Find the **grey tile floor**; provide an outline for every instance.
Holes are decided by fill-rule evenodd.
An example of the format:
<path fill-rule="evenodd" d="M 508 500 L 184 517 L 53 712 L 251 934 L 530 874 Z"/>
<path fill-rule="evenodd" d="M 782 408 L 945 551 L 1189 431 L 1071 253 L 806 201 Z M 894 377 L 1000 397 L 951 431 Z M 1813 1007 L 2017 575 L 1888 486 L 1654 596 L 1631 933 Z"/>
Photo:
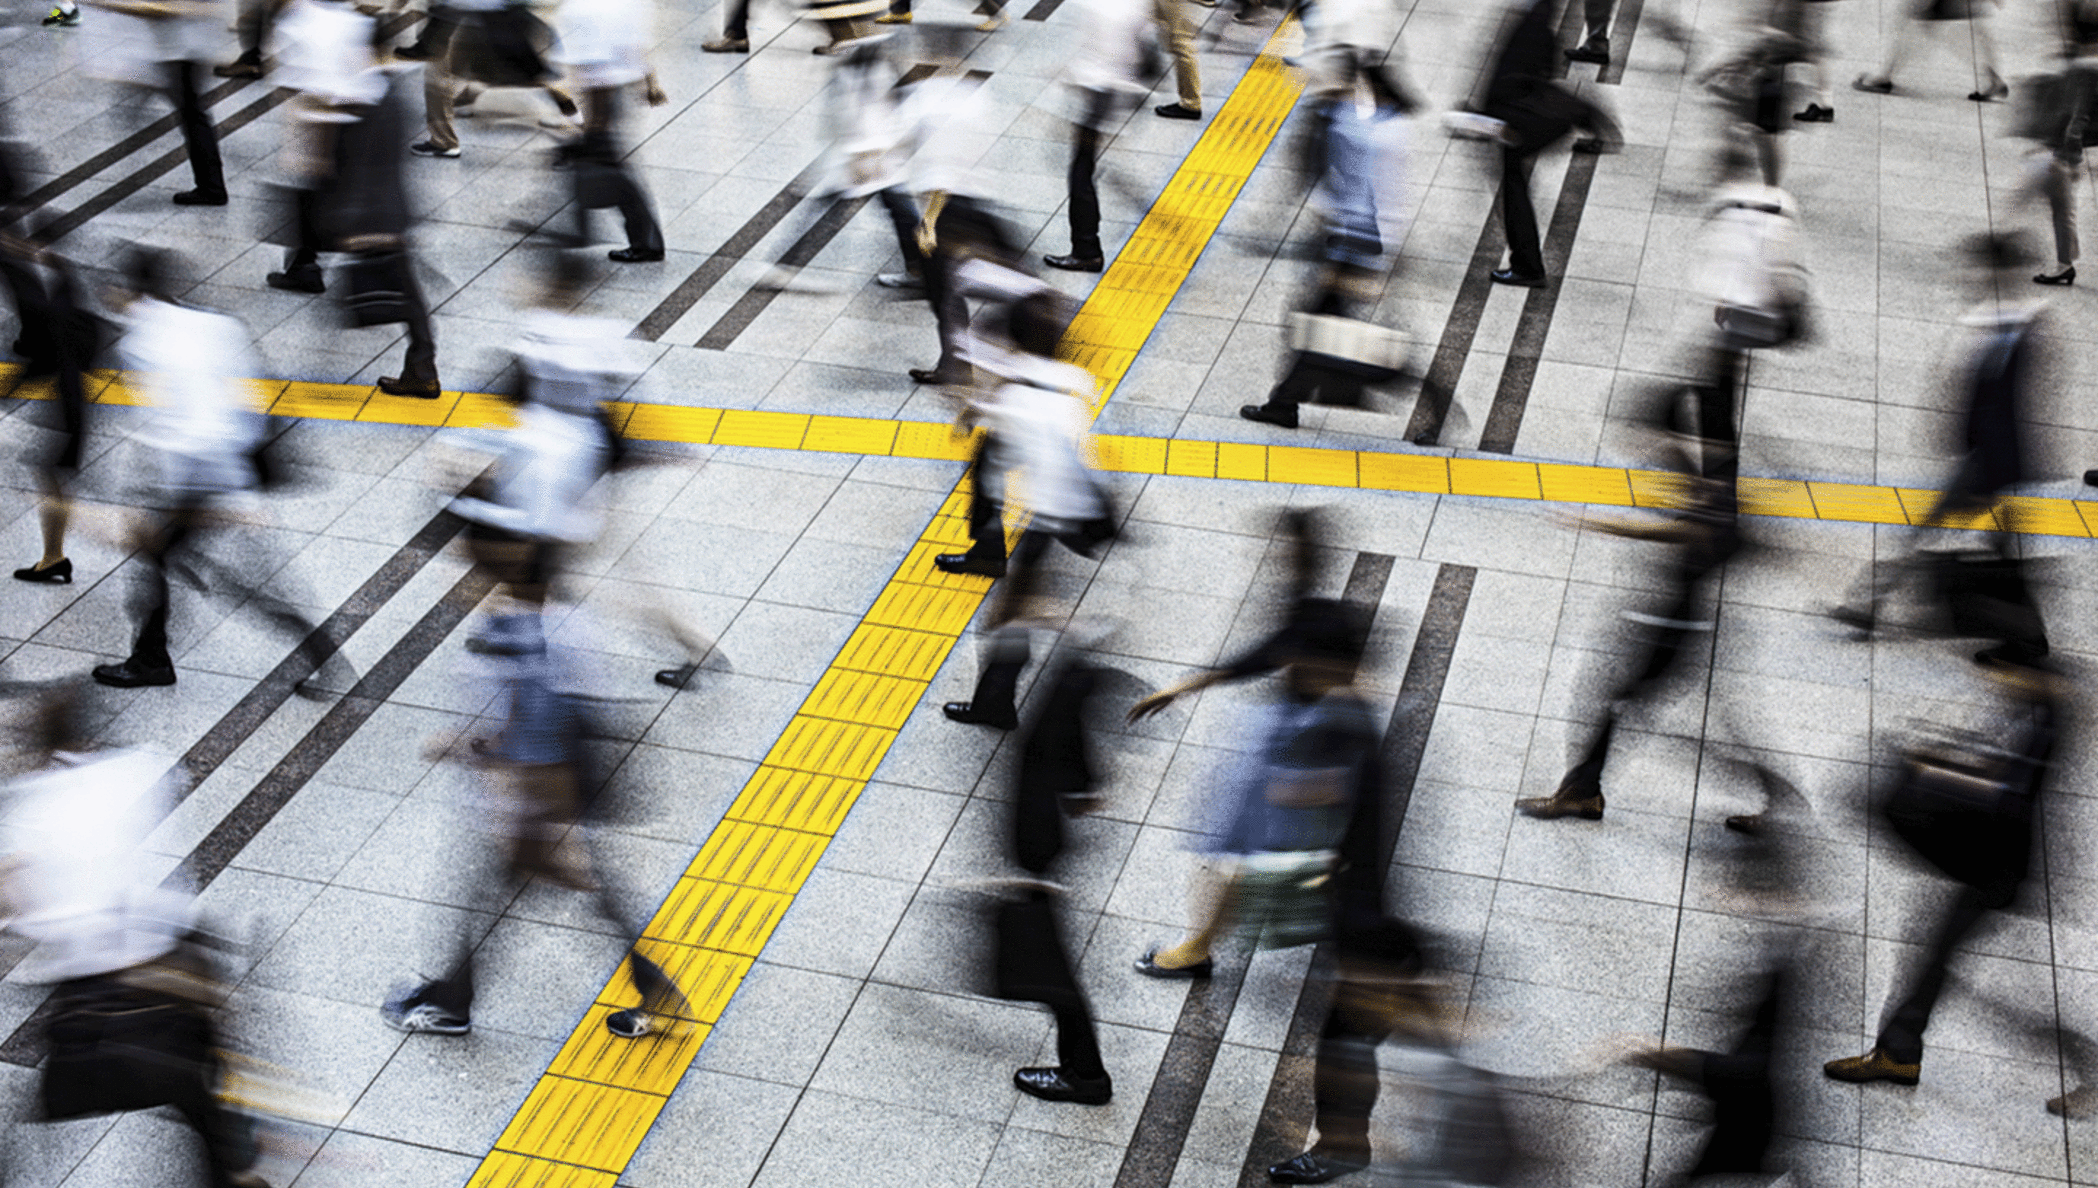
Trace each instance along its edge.
<path fill-rule="evenodd" d="M 1511 798 L 1551 791 L 1593 715 L 1597 672 L 1621 658 L 1615 619 L 1646 583 L 1648 548 L 1571 526 L 1536 505 L 1117 475 L 1127 532 L 1096 565 L 1059 559 L 1055 583 L 1081 614 L 1116 621 L 1115 663 L 1154 686 L 1247 644 L 1270 625 L 1281 571 L 1272 512 L 1286 504 L 1333 509 L 1333 590 L 1358 552 L 1395 557 L 1381 596 L 1372 697 L 1389 710 L 1441 566 L 1476 570 L 1389 883 L 1408 915 L 1433 931 L 1478 1062 L 1512 1079 L 1547 1183 L 1660 1183 L 1692 1157 L 1700 1106 L 1648 1074 L 1588 1061 L 1614 1032 L 1724 1044 L 1765 928 L 1733 888 L 1741 852 L 1719 821 L 1755 802 L 1734 755 L 1752 753 L 1799 786 L 1817 813 L 1804 848 L 1803 1025 L 1781 1057 L 1795 1183 L 1941 1185 L 2098 1182 L 2098 1131 L 2041 1112 L 2064 1078 L 2059 1053 L 2022 1020 L 2098 1028 L 2098 885 L 2086 870 L 2098 753 L 2073 732 L 2048 809 L 2044 869 L 2021 906 L 1976 934 L 1937 1022 L 1921 1088 L 1853 1090 L 1822 1080 L 1817 1062 L 1862 1050 L 1940 892 L 1868 826 L 1861 793 L 1912 720 L 1965 721 L 1985 694 L 1953 643 L 1845 640 L 1819 614 L 1863 563 L 1901 547 L 1886 529 L 1768 521 L 1717 590 L 1721 626 L 1706 657 L 1628 725 L 1609 770 L 1610 820 L 1592 828 L 1514 819 Z M 938 717 L 973 681 L 977 646 L 958 646 L 620 1182 L 629 1185 L 1102 1185 L 1115 1182 L 1181 1010 L 1183 989 L 1134 977 L 1127 961 L 1183 923 L 1194 833 L 1261 690 L 1214 690 L 1108 741 L 1109 808 L 1078 826 L 1072 929 L 1119 1096 L 1101 1111 L 1048 1108 L 1010 1089 L 1009 1070 L 1053 1052 L 1043 1016 L 977 996 L 983 944 L 968 880 L 994 871 L 1011 748 Z M 240 940 L 239 1041 L 299 1074 L 323 1104 L 268 1153 L 273 1184 L 422 1187 L 464 1183 L 616 960 L 617 943 L 574 895 L 534 885 L 490 912 L 450 863 L 469 796 L 457 768 L 424 759 L 420 742 L 487 711 L 456 628 L 210 883 L 202 905 Z M 556 629 L 623 696 L 604 753 L 620 803 L 602 842 L 637 911 L 668 889 L 953 483 L 952 464 L 692 448 L 618 481 L 602 540 L 575 560 Z M 1974 106 L 1965 26 L 1952 25 L 1883 99 L 1840 88 L 1874 63 L 1906 0 L 1828 4 L 1838 120 L 1786 138 L 1788 182 L 1803 208 L 1820 324 L 1811 344 L 1754 362 L 1744 416 L 1748 473 L 1923 486 L 1943 475 L 1961 302 L 1951 245 L 1982 228 L 2043 230 L 2044 212 L 2015 201 L 2022 154 L 2004 106 Z M 1700 317 L 1686 280 L 1720 119 L 1650 27 L 1618 85 L 1574 76 L 1618 109 L 1628 148 L 1598 162 L 1514 453 L 1619 466 L 1645 459 L 1626 421 L 1645 389 L 1680 368 Z M 784 5 L 760 10 L 750 57 L 701 55 L 716 9 L 663 2 L 655 53 L 671 103 L 638 113 L 639 161 L 669 232 L 669 261 L 607 274 L 590 307 L 637 324 L 816 157 L 823 61 Z M 878 209 L 862 211 L 810 270 L 834 292 L 779 296 L 724 351 L 694 347 L 804 225 L 788 217 L 649 345 L 641 401 L 938 420 L 939 404 L 900 375 L 934 349 L 930 319 L 870 283 L 895 250 Z M 1278 435 L 1234 417 L 1281 361 L 1279 325 L 1305 283 L 1309 218 L 1284 140 L 1258 169 L 1102 419 L 1113 431 L 1267 443 Z M 325 615 L 393 556 L 445 501 L 452 455 L 432 431 L 306 422 L 287 434 L 305 475 L 213 546 L 254 584 Z M 132 240 L 179 248 L 193 267 L 194 298 L 248 319 L 274 376 L 369 383 L 402 349 L 389 330 L 342 331 L 328 302 L 268 291 L 278 110 L 225 139 L 233 206 L 174 212 L 180 171 L 153 180 L 67 237 L 67 250 L 97 265 Z M 463 159 L 410 163 L 447 387 L 494 383 L 528 266 L 524 223 L 566 219 L 542 162 L 549 142 L 496 96 L 466 125 Z M 99 420 L 70 588 L 15 587 L 0 599 L 0 676 L 72 675 L 124 651 L 128 549 L 119 541 L 139 422 L 119 409 Z M 985 158 L 995 193 L 1035 251 L 1064 251 L 1062 106 L 1052 82 L 1076 31 L 1070 9 L 961 42 L 990 80 Z M 92 708 L 99 738 L 180 752 L 196 743 L 286 652 L 233 598 L 183 595 L 175 619 L 179 688 L 99 695 Z M 1409 231 L 1381 312 L 1431 350 L 1451 313 L 1494 189 L 1484 153 L 1421 120 L 1408 163 Z M 1303 951 L 1253 956 L 1170 1183 L 1238 1184 L 1307 963 Z M 74 169 L 161 113 L 80 76 L 71 33 L 41 29 L 20 1 L 0 36 L 0 117 L 40 153 L 38 183 Z M 89 1188 L 167 1183 L 191 1148 L 171 1119 L 152 1114 L 11 1131 L 19 1182 Z M 2059 366 L 2040 393 L 2037 493 L 2072 494 L 2098 443 L 2084 362 L 2098 333 L 2082 289 L 2056 293 Z M 153 840 L 172 870 L 329 711 L 293 698 L 207 772 Z M 373 1008 L 459 925 L 485 935 L 484 991 L 471 1039 L 399 1038 Z M 1464 97 L 1497 13 L 1485 0 L 1395 0 L 1389 12 L 1409 76 L 1437 110 Z M 1108 233 L 1115 246 L 1202 131 L 1138 114 L 1106 152 Z M 1523 293 L 1493 290 L 1479 318 L 1445 445 L 1463 454 L 1478 442 L 1522 317 Z M 2098 648 L 2098 590 L 2081 543 L 2041 540 L 2049 630 L 2073 672 Z M 467 569 L 453 552 L 430 558 L 347 642 L 358 675 L 414 634 Z M 665 604 L 721 640 L 725 659 L 676 697 L 647 680 L 671 647 L 643 611 Z M 1311 413 L 1292 442 L 1399 449 L 1409 407 Z M 1199 9 L 1207 101 L 1219 106 L 1267 33 Z M 2037 70 L 2050 51 L 2051 4 L 2026 4 L 1997 19 L 2008 74 Z M 1378 1140 L 1395 1157 L 1419 1136 L 1400 1052 L 1389 1052 Z M 37 535 L 27 473 L 9 470 L 0 555 L 31 558 Z M 49 209 L 70 210 L 178 144 L 170 133 L 84 176 Z M 1755 5 L 1680 0 L 1708 53 Z M 43 413 L 17 402 L 0 411 L 8 449 L 39 447 Z M 0 978 L 0 1035 L 27 1020 L 41 993 Z M 1553 153 L 1537 169 L 1536 207 L 1550 217 L 1568 158 Z M 26 1104 L 36 1073 L 0 1062 L 0 1102 Z M 920 20 L 965 29 L 960 6 L 932 3 Z M 219 103 L 221 116 L 267 94 L 251 86 Z"/>

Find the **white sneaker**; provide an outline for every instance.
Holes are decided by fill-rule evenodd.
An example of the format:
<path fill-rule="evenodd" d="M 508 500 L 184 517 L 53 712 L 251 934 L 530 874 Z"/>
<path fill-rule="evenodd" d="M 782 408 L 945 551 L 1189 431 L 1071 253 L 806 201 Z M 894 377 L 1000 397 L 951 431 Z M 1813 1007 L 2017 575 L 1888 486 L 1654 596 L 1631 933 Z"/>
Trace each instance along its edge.
<path fill-rule="evenodd" d="M 432 1004 L 418 1001 L 420 989 L 410 990 L 403 988 L 395 991 L 381 1007 L 382 1021 L 396 1030 L 408 1033 L 427 1033 L 454 1036 L 469 1034 L 471 1027 L 469 1019 L 454 1015 Z"/>

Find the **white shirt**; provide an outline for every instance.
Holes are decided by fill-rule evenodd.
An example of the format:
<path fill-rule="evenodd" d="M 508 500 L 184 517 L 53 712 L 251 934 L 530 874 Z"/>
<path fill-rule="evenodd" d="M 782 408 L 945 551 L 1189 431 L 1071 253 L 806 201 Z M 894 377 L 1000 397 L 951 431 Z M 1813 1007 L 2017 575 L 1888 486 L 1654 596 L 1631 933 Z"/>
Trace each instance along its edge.
<path fill-rule="evenodd" d="M 532 402 L 519 409 L 517 425 L 494 439 L 501 453 L 492 500 L 463 497 L 453 500 L 449 509 L 466 519 L 537 540 L 583 543 L 595 537 L 599 519 L 591 494 L 605 467 L 606 447 L 602 427 L 594 418 L 560 411 Z"/>
<path fill-rule="evenodd" d="M 174 806 L 167 778 L 171 760 L 139 749 L 86 755 L 60 754 L 52 766 L 14 781 L 7 790 L 10 807 L 0 831 L 0 847 L 11 864 L 6 899 L 15 911 L 10 928 L 39 946 L 17 971 L 23 981 L 55 982 L 119 971 L 166 954 L 193 924 L 192 896 L 163 888 L 142 843 Z"/>
<path fill-rule="evenodd" d="M 1103 90 L 1129 94 L 1148 93 L 1150 87 L 1142 80 L 1146 45 L 1155 8 L 1148 0 L 1080 0 L 1078 49 L 1065 75 L 1071 85 L 1086 90 Z"/>
<path fill-rule="evenodd" d="M 985 193 L 976 164 L 990 141 L 984 136 L 985 114 L 979 82 L 962 77 L 936 77 L 916 84 L 903 102 L 903 118 L 910 131 L 911 156 L 909 173 L 912 188 L 919 193 L 941 192 L 975 197 Z"/>
<path fill-rule="evenodd" d="M 123 366 L 134 374 L 154 411 L 148 441 L 161 454 L 165 486 L 177 494 L 215 494 L 245 488 L 252 484 L 253 470 L 249 458 L 262 430 L 261 418 L 250 402 L 246 378 L 257 373 L 245 326 L 232 316 L 141 297 L 128 310 L 128 327 L 118 347 Z"/>
<path fill-rule="evenodd" d="M 218 52 L 227 15 L 216 0 L 182 0 L 175 14 L 163 17 L 148 17 L 98 8 L 89 13 L 80 26 L 79 51 L 83 71 L 92 77 L 120 83 L 158 88 L 168 85 L 167 62 L 208 60 Z"/>
<path fill-rule="evenodd" d="M 1015 356 L 1015 380 L 1000 387 L 982 413 L 1003 452 L 1009 483 L 1007 498 L 1017 496 L 1042 526 L 1052 531 L 1097 518 L 1105 509 L 1084 462 L 1085 441 L 1090 429 L 1090 397 L 1096 389 L 1091 374 L 1079 367 L 1038 356 Z"/>
<path fill-rule="evenodd" d="M 644 79 L 648 71 L 646 52 L 655 24 L 652 0 L 571 0 L 560 8 L 555 23 L 560 38 L 552 59 L 573 68 L 579 84 L 586 89 L 624 86 Z"/>
<path fill-rule="evenodd" d="M 373 19 L 341 0 L 294 0 L 274 25 L 272 54 L 277 60 L 277 82 L 333 104 L 368 104 L 384 96 L 384 77 L 371 72 L 377 64 L 372 48 Z"/>

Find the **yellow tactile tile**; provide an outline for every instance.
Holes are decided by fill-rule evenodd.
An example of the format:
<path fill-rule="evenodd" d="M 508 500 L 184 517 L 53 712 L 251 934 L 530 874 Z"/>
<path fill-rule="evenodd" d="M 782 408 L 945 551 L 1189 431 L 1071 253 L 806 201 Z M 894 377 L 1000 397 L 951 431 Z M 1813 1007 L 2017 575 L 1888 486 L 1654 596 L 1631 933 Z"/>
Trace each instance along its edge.
<path fill-rule="evenodd" d="M 1363 453 L 1358 464 L 1362 486 L 1369 489 L 1431 493 L 1447 493 L 1450 487 L 1449 460 L 1440 456 L 1424 455 Z"/>
<path fill-rule="evenodd" d="M 750 410 L 725 410 L 714 433 L 713 445 L 792 449 L 801 447 L 812 416 L 803 414 Z"/>
<path fill-rule="evenodd" d="M 295 382 L 286 384 L 282 392 L 268 407 L 269 414 L 316 419 L 349 420 L 356 419 L 367 401 L 377 390 L 372 386 Z"/>
<path fill-rule="evenodd" d="M 627 437 L 647 441 L 668 441 L 695 444 L 710 444 L 723 414 L 721 410 L 650 404 L 640 404 L 632 406 L 625 430 Z"/>
<path fill-rule="evenodd" d="M 548 1075 L 610 1085 L 668 1097 L 678 1083 L 710 1029 L 704 1024 L 687 1022 L 647 1043 L 636 1043 L 613 1036 L 604 1026 L 607 1017 L 620 1008 L 604 1003 L 593 1004 L 549 1067 Z"/>
<path fill-rule="evenodd" d="M 688 872 L 700 879 L 747 886 L 791 895 L 798 890 L 822 852 L 827 836 L 774 826 L 737 821 L 725 821 L 712 833 Z"/>
<path fill-rule="evenodd" d="M 616 1172 L 578 1167 L 570 1164 L 497 1150 L 479 1165 L 467 1188 L 612 1188 L 618 1177 Z"/>
<path fill-rule="evenodd" d="M 899 422 L 876 419 L 823 416 L 812 418 L 800 448 L 814 451 L 885 455 L 889 453 L 898 434 Z"/>
<path fill-rule="evenodd" d="M 922 691 L 922 682 L 835 666 L 821 678 L 802 711 L 807 715 L 898 729 L 906 722 Z"/>
<path fill-rule="evenodd" d="M 725 819 L 757 822 L 827 835 L 835 833 L 856 795 L 857 785 L 851 780 L 767 765 L 761 767 L 744 788 L 725 815 Z"/>
<path fill-rule="evenodd" d="M 858 779 L 869 778 L 895 737 L 896 731 L 797 714 L 764 760 L 767 764 L 819 774 Z"/>
<path fill-rule="evenodd" d="M 1273 446 L 1268 448 L 1267 473 L 1268 481 L 1348 487 L 1360 485 L 1355 451 L 1279 446 Z"/>
<path fill-rule="evenodd" d="M 499 1150 L 613 1172 L 623 1169 L 667 1100 L 666 1096 L 547 1074 L 537 1083 L 496 1144 Z"/>
<path fill-rule="evenodd" d="M 1542 497 L 1541 483 L 1536 466 L 1531 463 L 1505 459 L 1453 458 L 1449 460 L 1450 492 L 1457 495 L 1525 499 L 1538 499 Z"/>
<path fill-rule="evenodd" d="M 1806 484 L 1818 518 L 1872 523 L 1903 524 L 1908 522 L 1900 502 L 1889 488 L 1830 482 L 1813 481 Z"/>
<path fill-rule="evenodd" d="M 687 943 L 692 947 L 753 958 L 791 902 L 791 896 L 761 889 L 687 877 L 681 878 L 642 934 L 651 939 Z"/>

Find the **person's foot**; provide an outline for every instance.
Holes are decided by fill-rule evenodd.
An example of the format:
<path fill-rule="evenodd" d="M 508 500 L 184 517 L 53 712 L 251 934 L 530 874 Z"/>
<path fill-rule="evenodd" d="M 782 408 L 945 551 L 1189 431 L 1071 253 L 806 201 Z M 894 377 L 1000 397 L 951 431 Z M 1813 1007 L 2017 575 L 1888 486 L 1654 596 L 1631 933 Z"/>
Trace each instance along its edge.
<path fill-rule="evenodd" d="M 1203 114 L 1199 109 L 1191 108 L 1179 102 L 1155 107 L 1155 114 L 1168 119 L 1189 120 L 1200 120 Z"/>
<path fill-rule="evenodd" d="M 967 554 L 943 554 L 935 557 L 934 564 L 941 572 L 956 575 L 981 576 L 997 579 L 1005 576 L 1006 568 L 1003 563 L 991 564 L 972 561 Z"/>
<path fill-rule="evenodd" d="M 1001 9 L 980 22 L 976 27 L 978 32 L 990 33 L 1000 31 L 1008 22 L 1009 18 L 1005 12 Z"/>
<path fill-rule="evenodd" d="M 81 14 L 77 8 L 70 10 L 54 7 L 49 14 L 42 19 L 41 23 L 42 27 L 77 27 L 81 22 Z"/>
<path fill-rule="evenodd" d="M 1831 1061 L 1824 1065 L 1824 1073 L 1831 1079 L 1848 1083 L 1866 1083 L 1885 1081 L 1900 1085 L 1912 1086 L 1917 1085 L 1920 1077 L 1920 1062 L 1899 1062 L 1887 1057 L 1879 1048 L 1875 1047 L 1864 1055 Z"/>
<path fill-rule="evenodd" d="M 2034 276 L 2034 283 L 2049 286 L 2066 286 L 2074 284 L 2076 277 L 2076 270 L 2073 264 L 2062 266 L 2059 270 L 2049 273 L 2044 273 Z"/>
<path fill-rule="evenodd" d="M 1863 92 L 1881 94 L 1891 94 L 1894 90 L 1894 85 L 1890 78 L 1884 77 L 1875 78 L 1868 75 L 1860 75 L 1852 82 L 1853 89 Z"/>
<path fill-rule="evenodd" d="M 1267 404 L 1242 406 L 1238 414 L 1246 420 L 1292 429 L 1298 428 L 1299 423 L 1295 405 L 1272 406 Z"/>
<path fill-rule="evenodd" d="M 1765 817 L 1761 814 L 1730 815 L 1723 821 L 1726 829 L 1749 836 L 1759 836 L 1763 833 Z"/>
<path fill-rule="evenodd" d="M 455 1014 L 421 1000 L 421 989 L 397 989 L 380 1008 L 381 1019 L 390 1027 L 403 1032 L 459 1036 L 468 1034 L 471 1029 L 470 1019 Z"/>
<path fill-rule="evenodd" d="M 726 36 L 702 43 L 701 50 L 707 53 L 748 53 L 750 48 L 748 38 Z"/>
<path fill-rule="evenodd" d="M 613 1035 L 625 1039 L 638 1039 L 653 1034 L 662 1034 L 672 1031 L 678 1023 L 675 1017 L 661 1015 L 636 1007 L 613 1012 L 606 1017 L 607 1030 Z"/>
<path fill-rule="evenodd" d="M 2048 1113 L 2073 1120 L 2088 1117 L 2098 1108 L 2098 1091 L 2089 1086 L 2081 1086 L 2062 1095 L 2050 1099 L 2044 1104 Z"/>
<path fill-rule="evenodd" d="M 1171 966 L 1160 964 L 1157 960 L 1158 952 L 1153 950 L 1137 960 L 1134 964 L 1135 971 L 1149 977 L 1171 980 L 1183 980 L 1206 979 L 1212 976 L 1214 971 L 1214 961 L 1207 958 L 1194 964 L 1183 966 Z"/>
<path fill-rule="evenodd" d="M 72 584 L 73 567 L 69 558 L 62 558 L 55 562 L 16 569 L 13 572 L 13 579 L 20 581 L 44 584 Z"/>
<path fill-rule="evenodd" d="M 683 690 L 698 670 L 698 664 L 687 664 L 682 666 L 657 671 L 653 678 L 655 683 L 676 690 Z"/>
<path fill-rule="evenodd" d="M 1112 1100 L 1112 1081 L 1105 1073 L 1096 1078 L 1079 1078 L 1066 1074 L 1060 1067 L 1031 1067 L 1017 1070 L 1013 1077 L 1014 1086 L 1022 1092 L 1043 1100 L 1088 1105 L 1106 1105 Z"/>
<path fill-rule="evenodd" d="M 2007 85 L 2000 77 L 1996 77 L 1992 86 L 1985 89 L 1972 92 L 1966 97 L 1972 102 L 1991 102 L 2000 100 L 2009 96 L 2009 89 Z"/>
<path fill-rule="evenodd" d="M 131 658 L 120 663 L 94 666 L 92 678 L 102 685 L 120 688 L 156 687 L 171 686 L 176 683 L 176 674 L 171 665 L 155 666 L 143 664 Z"/>
<path fill-rule="evenodd" d="M 969 701 L 946 702 L 942 708 L 947 718 L 960 724 L 983 725 L 1002 730 L 1011 730 L 1018 727 L 1017 713 L 1008 710 L 1002 714 L 979 710 Z"/>
<path fill-rule="evenodd" d="M 925 287 L 923 277 L 907 272 L 879 273 L 875 278 L 875 284 L 887 289 L 922 292 Z"/>
<path fill-rule="evenodd" d="M 1876 629 L 1876 609 L 1870 606 L 1862 607 L 1845 604 L 1833 607 L 1828 612 L 1830 618 L 1850 628 L 1861 638 L 1869 638 Z"/>
<path fill-rule="evenodd" d="M 1832 108 L 1815 103 L 1809 103 L 1805 109 L 1794 116 L 1796 122 L 1833 122 L 1834 116 Z"/>
<path fill-rule="evenodd" d="M 1608 41 L 1602 38 L 1594 38 L 1576 47 L 1566 49 L 1562 52 L 1569 62 L 1591 63 L 1600 66 L 1609 64 Z"/>
<path fill-rule="evenodd" d="M 428 139 L 411 144 L 409 151 L 416 156 L 445 159 L 458 159 L 461 155 L 461 150 L 459 146 L 444 147 Z"/>
<path fill-rule="evenodd" d="M 968 383 L 967 374 L 944 374 L 936 369 L 913 368 L 908 370 L 908 374 L 912 381 L 919 384 L 957 386 Z"/>
<path fill-rule="evenodd" d="M 264 73 L 259 55 L 253 56 L 244 54 L 233 62 L 221 64 L 214 67 L 213 72 L 217 77 L 229 79 L 260 79 Z"/>
<path fill-rule="evenodd" d="M 435 49 L 418 41 L 409 45 L 395 48 L 392 52 L 394 58 L 406 61 L 425 61 L 435 57 Z"/>
<path fill-rule="evenodd" d="M 1047 266 L 1061 270 L 1097 273 L 1104 269 L 1104 259 L 1100 256 L 1083 256 L 1073 254 L 1069 255 L 1044 255 L 1043 260 Z"/>
<path fill-rule="evenodd" d="M 1315 1150 L 1305 1152 L 1287 1161 L 1270 1166 L 1267 1173 L 1271 1182 L 1290 1184 L 1317 1184 L 1329 1182 L 1342 1176 L 1362 1170 L 1368 1165 L 1322 1155 Z"/>
<path fill-rule="evenodd" d="M 2083 481 L 2085 485 L 2098 487 L 2098 469 L 2086 470 L 2083 475 Z"/>
<path fill-rule="evenodd" d="M 319 294 L 325 291 L 324 275 L 318 267 L 311 267 L 269 272 L 266 276 L 266 284 L 273 289 L 309 294 Z"/>
<path fill-rule="evenodd" d="M 1546 276 L 1521 273 L 1511 268 L 1495 270 L 1490 275 L 1491 282 L 1499 284 L 1528 288 L 1543 288 L 1547 283 Z"/>
<path fill-rule="evenodd" d="M 1570 817 L 1585 820 L 1601 820 L 1604 814 L 1605 801 L 1598 785 L 1591 780 L 1570 774 L 1551 797 L 1517 799 L 1515 808 L 1524 815 L 1543 820 L 1552 820 Z"/>
<path fill-rule="evenodd" d="M 1606 155 L 1618 150 L 1614 142 L 1593 136 L 1585 136 L 1573 140 L 1569 146 L 1570 152 L 1587 155 Z"/>
<path fill-rule="evenodd" d="M 173 197 L 173 202 L 180 206 L 210 206 L 217 207 L 227 205 L 229 200 L 228 194 L 222 190 L 193 189 L 176 193 Z"/>
<path fill-rule="evenodd" d="M 623 263 L 650 263 L 664 261 L 666 254 L 664 248 L 650 249 L 633 247 L 609 251 L 608 258 L 614 262 Z"/>
<path fill-rule="evenodd" d="M 1233 22 L 1243 24 L 1252 24 L 1259 23 L 1263 15 L 1261 9 L 1254 7 L 1241 7 L 1233 16 Z"/>
<path fill-rule="evenodd" d="M 381 377 L 375 385 L 381 392 L 392 396 L 422 399 L 436 399 L 440 394 L 440 387 L 437 381 L 432 381 L 426 385 L 412 385 L 405 383 L 400 377 Z"/>

